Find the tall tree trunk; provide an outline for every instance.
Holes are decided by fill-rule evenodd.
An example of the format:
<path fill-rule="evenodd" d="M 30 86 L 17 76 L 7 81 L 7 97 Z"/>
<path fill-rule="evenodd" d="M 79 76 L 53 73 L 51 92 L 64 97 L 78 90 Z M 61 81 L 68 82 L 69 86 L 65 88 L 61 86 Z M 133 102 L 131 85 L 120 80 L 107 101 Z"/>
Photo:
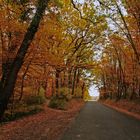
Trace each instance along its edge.
<path fill-rule="evenodd" d="M 133 99 L 136 93 L 135 89 L 136 87 L 137 78 L 136 67 L 135 59 L 133 59 L 134 63 L 133 61 L 133 72 L 132 85 L 132 91 L 130 95 L 130 100 L 134 100 Z"/>
<path fill-rule="evenodd" d="M 64 71 L 64 76 L 63 87 L 66 87 L 67 85 L 67 78 L 66 71 Z"/>
<path fill-rule="evenodd" d="M 71 79 L 71 75 L 72 69 L 71 67 L 68 71 L 68 81 L 67 85 L 68 83 L 69 94 L 72 94 L 70 93 L 71 91 L 70 92 L 71 87 L 71 81 L 72 83 Z"/>
<path fill-rule="evenodd" d="M 56 91 L 56 95 L 59 95 L 59 82 L 60 72 L 57 68 L 56 71 L 56 76 L 55 83 Z"/>
<path fill-rule="evenodd" d="M 26 68 L 22 76 L 22 77 L 21 81 L 22 79 L 21 83 L 21 87 L 19 100 L 20 102 L 23 96 L 23 92 L 24 84 L 24 80 L 28 71 L 29 67 L 31 63 L 32 59 L 31 59 Z"/>
<path fill-rule="evenodd" d="M 72 85 L 72 95 L 74 95 L 75 85 L 76 79 L 77 69 L 74 69 L 74 73 Z"/>
<path fill-rule="evenodd" d="M 82 88 L 82 98 L 84 98 L 85 87 L 85 83 L 83 81 Z"/>
<path fill-rule="evenodd" d="M 79 83 L 80 75 L 80 71 L 81 70 L 77 69 L 77 73 L 75 86 L 77 88 Z"/>
<path fill-rule="evenodd" d="M 102 78 L 103 84 L 103 88 L 104 92 L 103 97 L 105 99 L 107 94 L 107 90 L 106 77 L 105 73 L 103 71 Z"/>
<path fill-rule="evenodd" d="M 7 107 L 7 105 L 11 96 L 12 96 L 14 89 L 18 73 L 23 63 L 25 56 L 30 45 L 34 37 L 36 32 L 37 32 L 39 25 L 40 22 L 42 17 L 43 17 L 43 13 L 44 13 L 48 3 L 51 0 L 38 0 L 37 10 L 36 11 L 35 16 L 34 16 L 32 21 L 25 35 L 21 45 L 19 49 L 15 58 L 14 62 L 13 62 L 5 82 L 5 83 L 4 87 L 2 82 L 1 81 L 0 90 L 0 119 L 2 119 L 4 113 Z"/>

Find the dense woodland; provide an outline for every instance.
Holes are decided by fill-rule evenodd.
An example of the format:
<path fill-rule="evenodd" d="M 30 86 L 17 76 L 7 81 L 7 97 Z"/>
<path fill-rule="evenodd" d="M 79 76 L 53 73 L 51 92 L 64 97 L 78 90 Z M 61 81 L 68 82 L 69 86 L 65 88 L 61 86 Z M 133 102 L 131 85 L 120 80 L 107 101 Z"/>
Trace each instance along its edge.
<path fill-rule="evenodd" d="M 106 99 L 108 98 L 117 100 L 124 99 L 129 99 L 131 100 L 140 98 L 140 14 L 140 0 L 86 0 L 84 1 L 68 0 L 2 0 L 0 2 L 0 53 L 1 57 L 0 61 L 1 66 L 0 81 L 0 118 L 2 119 L 3 115 L 7 109 L 13 110 L 18 106 L 37 102 L 41 103 L 47 99 L 51 100 L 50 104 L 54 107 L 60 106 L 57 108 L 63 108 L 63 105 L 72 98 L 82 98 L 86 99 L 90 98 L 88 93 L 88 89 L 93 83 L 97 86 L 100 92 L 100 99 Z"/>

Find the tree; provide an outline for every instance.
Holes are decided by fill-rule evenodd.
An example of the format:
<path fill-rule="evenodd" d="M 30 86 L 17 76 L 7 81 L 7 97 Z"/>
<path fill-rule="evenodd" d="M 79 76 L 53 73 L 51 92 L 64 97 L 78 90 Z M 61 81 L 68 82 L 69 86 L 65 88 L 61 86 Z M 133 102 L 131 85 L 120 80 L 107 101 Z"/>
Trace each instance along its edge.
<path fill-rule="evenodd" d="M 43 13 L 44 13 L 49 1 L 50 0 L 38 0 L 37 8 L 36 12 L 28 29 L 21 44 L 16 56 L 11 66 L 6 78 L 5 83 L 3 80 L 4 73 L 0 82 L 0 94 L 1 92 L 0 101 L 0 119 L 2 119 L 2 117 L 7 107 L 7 105 L 12 94 L 15 86 L 16 78 L 17 80 L 17 75 L 23 63 L 25 56 L 30 45 L 34 37 L 36 32 L 37 32 L 39 25 L 40 22 L 42 17 L 43 17 Z"/>

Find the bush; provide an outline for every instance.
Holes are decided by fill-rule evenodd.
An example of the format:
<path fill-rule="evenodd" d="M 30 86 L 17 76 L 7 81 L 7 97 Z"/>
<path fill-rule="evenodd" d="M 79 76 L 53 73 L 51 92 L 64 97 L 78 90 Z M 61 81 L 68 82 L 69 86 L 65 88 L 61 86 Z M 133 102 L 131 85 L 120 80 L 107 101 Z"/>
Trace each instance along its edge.
<path fill-rule="evenodd" d="M 59 90 L 60 94 L 67 95 L 65 94 L 69 94 L 70 90 L 69 88 L 65 87 L 61 87 Z"/>
<path fill-rule="evenodd" d="M 45 94 L 45 89 L 41 86 L 39 90 L 39 94 L 40 96 L 44 96 Z"/>
<path fill-rule="evenodd" d="M 12 121 L 23 117 L 26 116 L 32 115 L 37 113 L 44 110 L 43 109 L 40 105 L 30 106 L 25 105 L 27 104 L 18 104 L 20 105 L 16 106 L 16 109 L 15 107 L 12 114 L 11 111 L 12 110 L 7 110 L 5 114 L 4 113 L 4 117 L 3 122 Z"/>
<path fill-rule="evenodd" d="M 66 108 L 66 106 L 67 102 L 65 98 L 61 98 L 56 96 L 53 96 L 50 101 L 49 103 L 49 107 L 59 109 L 65 110 Z"/>
<path fill-rule="evenodd" d="M 35 96 L 31 95 L 27 97 L 26 96 L 25 103 L 28 105 L 32 105 L 43 104 L 45 101 L 45 97 L 39 96 L 41 95 L 37 95 Z"/>
<path fill-rule="evenodd" d="M 24 100 L 27 105 L 39 105 L 44 103 L 46 99 L 45 96 L 44 92 L 45 94 L 45 90 L 41 87 L 39 91 L 39 94 L 37 95 L 30 95 L 26 96 Z"/>
<path fill-rule="evenodd" d="M 74 97 L 79 98 L 83 97 L 82 96 L 82 89 L 79 87 L 77 87 L 74 91 Z"/>
<path fill-rule="evenodd" d="M 68 101 L 72 99 L 71 91 L 72 90 L 66 87 L 64 87 L 59 89 L 60 95 L 59 96 L 60 98 L 64 98 Z"/>
<path fill-rule="evenodd" d="M 9 109 L 6 112 L 4 116 L 4 117 L 3 121 L 5 122 L 14 120 L 20 118 L 24 116 L 31 115 L 39 112 L 43 110 L 42 106 L 40 105 L 43 104 L 46 100 L 46 99 L 44 95 L 45 90 L 41 87 L 39 91 L 39 95 L 33 95 L 29 94 L 25 96 L 24 95 L 23 101 L 22 99 L 19 103 L 18 101 L 16 102 L 15 100 L 14 104 L 11 104 L 11 102 L 8 106 Z"/>
<path fill-rule="evenodd" d="M 66 96 L 66 100 L 69 101 L 71 100 L 73 96 L 71 94 L 67 94 Z"/>

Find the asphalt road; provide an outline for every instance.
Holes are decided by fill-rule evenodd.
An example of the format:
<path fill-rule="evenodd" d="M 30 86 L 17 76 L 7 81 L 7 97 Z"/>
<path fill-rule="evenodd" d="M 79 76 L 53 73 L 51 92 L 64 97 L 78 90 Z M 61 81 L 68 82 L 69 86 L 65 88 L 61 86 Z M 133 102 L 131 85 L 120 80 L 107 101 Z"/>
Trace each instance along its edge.
<path fill-rule="evenodd" d="M 81 111 L 76 120 L 73 124 L 71 128 L 65 133 L 62 139 L 63 140 L 140 140 L 140 121 L 133 118 L 124 114 L 120 113 L 101 104 L 96 102 L 88 102 Z"/>

